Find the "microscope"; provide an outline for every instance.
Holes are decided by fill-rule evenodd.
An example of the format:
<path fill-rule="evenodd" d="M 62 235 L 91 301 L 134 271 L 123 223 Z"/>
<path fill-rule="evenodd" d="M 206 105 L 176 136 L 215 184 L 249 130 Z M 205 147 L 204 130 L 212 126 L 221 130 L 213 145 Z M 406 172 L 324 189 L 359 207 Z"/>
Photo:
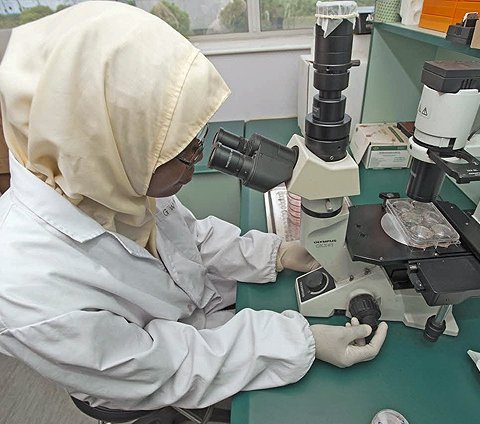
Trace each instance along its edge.
<path fill-rule="evenodd" d="M 377 329 L 378 320 L 399 321 L 410 327 L 422 329 L 427 340 L 436 341 L 441 334 L 456 336 L 459 330 L 452 313 L 452 306 L 474 296 L 480 296 L 480 205 L 473 214 L 462 211 L 454 204 L 437 199 L 446 173 L 461 184 L 480 179 L 480 162 L 464 150 L 480 104 L 480 63 L 435 61 L 425 62 L 422 77 L 424 86 L 415 121 L 415 131 L 409 142 L 409 150 L 412 157 L 411 173 L 406 190 L 408 198 L 402 199 L 394 193 L 382 193 L 383 204 L 352 206 L 348 197 L 360 193 L 358 166 L 348 152 L 351 119 L 345 112 L 346 99 L 342 92 L 349 86 L 349 68 L 359 64 L 351 60 L 354 21 L 357 14 L 355 1 L 338 2 L 318 2 L 315 29 L 314 86 L 319 92 L 314 96 L 312 112 L 305 117 L 305 137 L 293 135 L 286 147 L 255 134 L 248 140 L 220 129 L 215 136 L 209 166 L 222 172 L 238 177 L 245 186 L 266 192 L 284 181 L 288 191 L 301 197 L 301 243 L 322 266 L 297 278 L 295 288 L 299 310 L 304 316 L 327 317 L 337 313 L 353 316 Z"/>

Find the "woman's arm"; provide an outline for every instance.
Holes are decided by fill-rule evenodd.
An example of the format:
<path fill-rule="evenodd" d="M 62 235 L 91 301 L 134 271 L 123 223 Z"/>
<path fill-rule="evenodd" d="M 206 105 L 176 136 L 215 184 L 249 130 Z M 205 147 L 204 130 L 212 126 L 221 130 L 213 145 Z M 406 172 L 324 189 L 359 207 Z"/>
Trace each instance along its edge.
<path fill-rule="evenodd" d="M 248 232 L 242 236 L 240 229 L 236 226 L 213 216 L 198 221 L 191 212 L 176 199 L 178 210 L 185 220 L 192 233 L 205 265 L 211 273 L 226 278 L 248 282 L 266 282 L 275 281 L 277 274 L 275 269 L 278 250 L 282 239 L 277 235 L 254 230 Z"/>
<path fill-rule="evenodd" d="M 46 377 L 67 388 L 71 394 L 94 404 L 116 409 L 156 409 L 168 405 L 190 408 L 201 408 L 215 403 L 240 391 L 282 386 L 299 380 L 308 371 L 315 357 L 315 342 L 307 321 L 298 312 L 288 311 L 281 314 L 268 311 L 256 311 L 244 309 L 224 325 L 213 329 L 198 330 L 189 325 L 155 318 L 143 328 L 129 322 L 125 318 L 107 311 L 80 310 L 59 316 L 49 320 L 19 328 L 7 328 L 0 323 L 0 345 L 3 350 L 23 361 Z"/>

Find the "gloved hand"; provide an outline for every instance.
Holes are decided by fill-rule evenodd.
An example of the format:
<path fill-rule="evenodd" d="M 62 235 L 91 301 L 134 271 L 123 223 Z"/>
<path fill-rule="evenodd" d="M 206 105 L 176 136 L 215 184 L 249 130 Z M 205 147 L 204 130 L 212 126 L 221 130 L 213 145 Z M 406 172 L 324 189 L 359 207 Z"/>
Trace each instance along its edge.
<path fill-rule="evenodd" d="M 384 321 L 380 323 L 371 341 L 367 345 L 364 338 L 371 334 L 372 328 L 368 325 L 359 323 L 357 318 L 352 318 L 351 323 L 347 323 L 345 327 L 339 326 L 319 325 L 321 324 L 309 326 L 312 332 L 315 340 L 316 350 L 316 358 L 332 364 L 338 367 L 343 368 L 348 367 L 356 363 L 371 360 L 377 355 L 385 340 L 388 327 Z"/>
<path fill-rule="evenodd" d="M 276 271 L 279 272 L 285 268 L 301 272 L 308 272 L 321 266 L 307 251 L 300 243 L 299 241 L 282 241 L 278 250 L 276 261 Z"/>

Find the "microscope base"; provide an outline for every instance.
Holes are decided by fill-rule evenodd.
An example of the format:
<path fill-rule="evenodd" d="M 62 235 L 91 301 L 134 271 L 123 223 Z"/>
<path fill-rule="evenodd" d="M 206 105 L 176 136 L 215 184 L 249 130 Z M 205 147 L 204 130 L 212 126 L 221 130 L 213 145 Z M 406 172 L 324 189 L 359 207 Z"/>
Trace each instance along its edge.
<path fill-rule="evenodd" d="M 377 300 L 381 311 L 380 320 L 391 321 L 402 321 L 406 326 L 424 330 L 428 318 L 437 313 L 438 307 L 428 306 L 422 296 L 413 289 L 394 290 L 383 270 L 379 267 L 375 267 L 367 275 L 354 281 L 345 281 L 334 283 L 332 278 L 325 269 L 320 268 L 297 278 L 295 288 L 300 313 L 305 316 L 312 317 L 329 317 L 338 311 L 342 311 L 349 317 L 348 306 L 352 298 L 361 294 L 369 294 Z M 458 335 L 459 329 L 450 309 L 445 318 L 446 328 L 444 334 L 452 336 Z M 313 281 L 325 281 L 322 287 L 316 286 L 313 292 L 306 284 L 306 280 Z"/>

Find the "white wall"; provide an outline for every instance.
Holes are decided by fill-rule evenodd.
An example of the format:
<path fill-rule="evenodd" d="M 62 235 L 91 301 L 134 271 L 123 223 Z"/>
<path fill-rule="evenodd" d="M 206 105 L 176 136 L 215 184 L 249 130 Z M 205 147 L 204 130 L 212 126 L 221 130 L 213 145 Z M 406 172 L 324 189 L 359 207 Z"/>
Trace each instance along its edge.
<path fill-rule="evenodd" d="M 247 120 L 293 117 L 297 115 L 297 80 L 299 61 L 299 57 L 304 54 L 308 54 L 310 50 L 295 50 L 291 51 L 265 52 L 219 55 L 209 55 L 208 59 L 213 63 L 233 92 L 213 118 L 213 121 Z"/>
<path fill-rule="evenodd" d="M 300 49 L 296 50 L 230 54 L 208 55 L 208 59 L 213 63 L 233 92 L 211 121 L 246 120 L 284 118 L 297 117 L 298 80 L 300 60 L 300 56 L 310 54 L 310 49 Z M 352 59 L 360 59 L 362 63 L 362 80 L 366 69 L 370 36 L 369 35 L 354 36 Z M 359 117 L 362 100 L 357 97 L 363 97 L 363 83 L 358 86 L 355 94 Z M 349 82 L 355 84 L 355 78 Z"/>

